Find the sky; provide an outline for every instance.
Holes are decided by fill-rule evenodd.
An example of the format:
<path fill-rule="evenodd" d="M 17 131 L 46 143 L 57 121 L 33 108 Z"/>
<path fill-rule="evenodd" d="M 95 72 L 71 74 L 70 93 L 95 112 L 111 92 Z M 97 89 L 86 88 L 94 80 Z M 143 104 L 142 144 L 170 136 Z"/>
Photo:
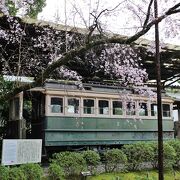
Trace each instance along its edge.
<path fill-rule="evenodd" d="M 125 0 L 110 0 L 112 1 L 104 0 L 46 0 L 46 6 L 40 14 L 39 13 L 38 19 L 55 22 L 55 23 L 64 24 L 77 27 L 87 27 L 93 23 L 93 19 L 90 13 L 97 14 L 94 12 L 100 12 L 104 9 L 108 9 L 111 10 L 116 7 L 116 9 L 108 13 L 101 16 L 100 20 L 102 27 L 106 32 L 113 33 L 117 33 L 123 35 L 132 35 L 136 32 L 141 28 L 142 19 L 144 16 L 144 14 L 147 10 L 147 4 L 142 2 L 144 2 L 147 0 L 142 0 L 137 2 L 137 0 L 131 0 L 132 2 L 136 2 L 137 6 L 132 3 L 127 6 L 127 3 L 125 6 Z M 177 15 L 173 15 L 171 19 L 170 18 L 160 23 L 160 40 L 166 43 L 168 43 L 180 45 L 180 19 Z M 175 3 L 177 3 L 177 0 L 162 0 L 163 3 L 159 3 L 159 14 L 161 14 Z M 142 37 L 147 39 L 154 40 L 154 29 L 153 27 L 147 35 Z M 120 5 L 118 2 L 122 2 Z M 115 6 L 119 5 L 118 7 Z"/>

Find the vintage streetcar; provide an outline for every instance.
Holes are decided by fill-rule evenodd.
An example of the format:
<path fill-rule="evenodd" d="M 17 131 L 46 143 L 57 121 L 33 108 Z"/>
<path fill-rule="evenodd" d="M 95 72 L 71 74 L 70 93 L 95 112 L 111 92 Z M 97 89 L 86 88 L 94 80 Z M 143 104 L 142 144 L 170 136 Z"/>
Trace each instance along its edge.
<path fill-rule="evenodd" d="M 134 89 L 127 89 L 113 85 L 106 85 L 94 83 L 87 83 L 83 84 L 83 88 L 79 88 L 79 86 L 72 82 L 52 81 L 46 81 L 42 87 L 37 87 L 18 94 L 10 100 L 10 116 L 8 124 L 7 138 L 43 139 L 43 149 L 47 151 L 59 150 L 90 149 L 95 149 L 100 150 L 109 147 L 119 147 L 124 144 L 132 143 L 140 141 L 150 141 L 157 140 L 157 108 L 156 99 L 143 96 L 140 94 L 134 93 Z M 173 107 L 173 99 L 164 93 L 162 95 L 163 135 L 165 140 L 174 138 L 174 124 L 172 115 Z"/>

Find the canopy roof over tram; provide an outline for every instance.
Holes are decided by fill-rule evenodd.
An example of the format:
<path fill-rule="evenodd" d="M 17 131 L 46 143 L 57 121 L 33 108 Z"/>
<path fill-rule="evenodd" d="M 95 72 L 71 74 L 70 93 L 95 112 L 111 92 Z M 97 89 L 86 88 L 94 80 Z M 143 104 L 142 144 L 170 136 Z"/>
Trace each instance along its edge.
<path fill-rule="evenodd" d="M 162 78 L 161 78 L 164 82 L 167 81 L 171 80 L 178 81 L 180 78 L 180 45 L 165 44 L 160 54 L 161 62 L 161 72 Z M 156 78 L 156 65 L 154 56 L 152 53 L 148 52 L 149 46 L 149 44 L 153 44 L 151 43 L 153 42 L 145 39 L 138 39 L 132 44 L 139 48 L 140 55 L 142 59 L 142 65 L 147 71 L 149 75 L 149 79 L 151 80 L 155 80 Z M 76 28 L 68 26 L 59 25 L 47 22 L 29 19 L 25 19 L 20 21 L 22 23 L 26 23 L 26 28 L 30 29 L 28 31 L 28 36 L 33 36 L 34 31 L 33 30 L 34 27 L 38 28 L 47 27 L 47 26 L 63 32 L 65 31 L 72 32 L 76 32 L 80 34 L 85 34 L 87 33 L 87 29 L 80 28 Z M 84 75 L 89 74 L 85 70 L 89 68 L 85 68 L 82 66 L 83 67 L 78 67 L 78 70 L 83 72 Z M 8 22 L 4 22 L 5 18 L 0 17 L 0 26 L 6 23 Z M 124 36 L 118 35 L 116 36 L 124 38 Z M 109 34 L 110 37 L 113 34 Z M 22 75 L 20 74 L 20 76 L 24 76 Z"/>
<path fill-rule="evenodd" d="M 171 44 L 164 44 L 161 53 L 160 57 L 161 59 L 161 70 L 162 80 L 170 80 L 175 78 L 175 80 L 180 79 L 180 43 L 179 41 L 179 45 Z M 147 51 L 149 48 L 150 43 L 152 46 L 153 41 L 152 41 L 145 39 L 140 38 L 133 43 L 134 45 L 139 47 L 142 60 L 143 66 L 147 71 L 149 75 L 149 79 L 151 80 L 156 79 L 156 68 L 155 59 L 153 54 L 149 52 L 149 54 Z M 65 27 L 64 25 L 58 25 L 56 24 L 43 21 L 26 20 L 24 20 L 30 24 L 35 24 L 39 26 L 47 26 L 47 25 L 59 30 L 75 31 L 82 34 L 86 34 L 88 32 L 87 29 L 81 28 L 76 28 L 69 26 Z M 126 36 L 119 35 L 119 34 L 116 36 L 124 38 Z M 114 36 L 114 34 L 109 34 L 110 36 Z"/>
<path fill-rule="evenodd" d="M 162 80 L 172 80 L 172 79 L 176 80 L 180 79 L 180 45 L 165 44 L 167 45 L 163 48 L 162 47 L 162 51 L 160 54 L 161 68 L 161 72 Z M 143 65 L 146 69 L 149 75 L 150 80 L 155 79 L 156 79 L 156 65 L 154 56 L 150 54 L 148 54 L 148 55 L 144 57 L 142 56 L 143 61 Z M 150 42 L 150 41 L 144 39 L 142 40 L 140 39 L 137 41 L 136 42 L 140 48 L 142 48 L 147 49 Z"/>

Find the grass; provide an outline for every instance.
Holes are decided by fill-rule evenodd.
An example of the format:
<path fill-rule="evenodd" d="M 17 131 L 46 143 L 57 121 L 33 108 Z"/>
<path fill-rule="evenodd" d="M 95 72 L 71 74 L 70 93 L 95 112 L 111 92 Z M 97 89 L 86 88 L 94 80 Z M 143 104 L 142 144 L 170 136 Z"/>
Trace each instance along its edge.
<path fill-rule="evenodd" d="M 140 172 L 135 172 L 119 173 L 105 173 L 100 175 L 89 177 L 88 176 L 87 180 L 158 180 L 158 172 L 156 171 L 138 171 Z M 176 172 L 170 171 L 166 171 L 165 174 L 164 179 L 167 180 L 180 180 L 180 171 L 174 171 Z"/>

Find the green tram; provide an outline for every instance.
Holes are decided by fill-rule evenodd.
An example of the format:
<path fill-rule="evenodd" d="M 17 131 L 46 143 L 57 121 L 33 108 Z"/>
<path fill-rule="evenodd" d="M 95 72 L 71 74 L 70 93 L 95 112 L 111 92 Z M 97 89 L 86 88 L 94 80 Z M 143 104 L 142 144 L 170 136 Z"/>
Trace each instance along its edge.
<path fill-rule="evenodd" d="M 56 81 L 47 81 L 43 87 L 37 87 L 18 94 L 10 101 L 10 116 L 8 124 L 9 128 L 7 134 L 9 138 L 43 139 L 43 147 L 47 150 L 59 150 L 84 149 L 102 149 L 106 147 L 113 147 L 135 142 L 140 141 L 148 141 L 157 140 L 157 108 L 156 99 L 150 99 L 141 95 L 135 94 L 132 89 L 126 89 L 111 85 L 93 84 L 83 84 L 83 88 L 80 89 L 75 83 L 64 83 Z M 164 94 L 162 95 L 163 119 L 163 133 L 164 139 L 170 139 L 174 138 L 174 126 L 172 114 L 173 108 L 173 99 Z"/>

